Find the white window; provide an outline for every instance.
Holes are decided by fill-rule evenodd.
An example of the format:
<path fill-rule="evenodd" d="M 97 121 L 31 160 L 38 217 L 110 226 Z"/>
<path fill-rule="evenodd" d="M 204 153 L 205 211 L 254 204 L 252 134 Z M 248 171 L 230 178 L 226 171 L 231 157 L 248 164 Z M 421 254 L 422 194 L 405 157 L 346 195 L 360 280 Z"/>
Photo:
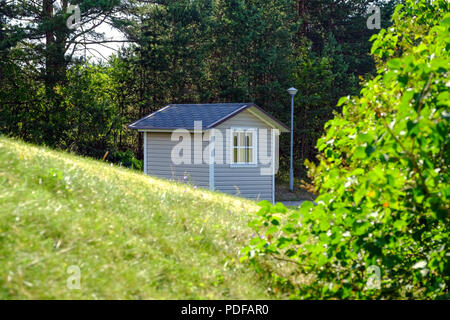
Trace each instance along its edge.
<path fill-rule="evenodd" d="M 257 130 L 253 128 L 250 129 L 246 128 L 232 128 L 231 133 L 231 161 L 232 165 L 257 165 Z"/>

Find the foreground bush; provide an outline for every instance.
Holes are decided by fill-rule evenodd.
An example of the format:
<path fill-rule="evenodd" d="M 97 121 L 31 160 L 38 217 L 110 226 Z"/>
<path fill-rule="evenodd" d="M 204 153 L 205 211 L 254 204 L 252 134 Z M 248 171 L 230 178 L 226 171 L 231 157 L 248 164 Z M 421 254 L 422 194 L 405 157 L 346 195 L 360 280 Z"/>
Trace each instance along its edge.
<path fill-rule="evenodd" d="M 311 280 L 295 286 L 295 297 L 307 298 L 449 298 L 449 200 L 450 191 L 448 168 L 450 155 L 449 142 L 449 76 L 450 20 L 448 1 L 423 1 L 407 1 L 405 6 L 398 6 L 393 16 L 394 27 L 375 36 L 372 51 L 378 62 L 378 76 L 365 84 L 360 97 L 347 97 L 340 100 L 344 111 L 326 124 L 326 133 L 318 142 L 317 147 L 320 152 L 318 165 L 309 164 L 311 175 L 320 194 L 315 205 L 310 202 L 304 203 L 298 212 L 288 212 L 282 205 L 272 206 L 264 201 L 256 220 L 250 224 L 257 234 L 243 251 L 244 257 L 255 261 L 263 255 L 298 262 L 297 271 L 301 274 L 312 275 Z"/>

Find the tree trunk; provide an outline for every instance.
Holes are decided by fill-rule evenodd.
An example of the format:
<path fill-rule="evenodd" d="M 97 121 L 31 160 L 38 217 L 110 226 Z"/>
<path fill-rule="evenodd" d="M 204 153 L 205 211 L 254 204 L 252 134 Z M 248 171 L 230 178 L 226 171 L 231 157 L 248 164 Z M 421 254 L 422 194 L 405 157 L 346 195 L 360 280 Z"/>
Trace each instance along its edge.
<path fill-rule="evenodd" d="M 53 11 L 53 0 L 43 0 L 43 17 L 46 24 L 47 24 L 45 32 L 45 37 L 46 41 L 45 46 L 45 63 L 46 61 L 45 70 L 45 82 L 47 91 L 52 89 L 52 81 L 54 77 L 54 61 L 53 56 L 51 52 L 55 42 L 55 38 L 53 30 L 51 26 L 51 21 L 53 17 L 54 12 Z"/>
<path fill-rule="evenodd" d="M 303 35 L 305 34 L 306 28 L 306 15 L 305 4 L 304 0 L 299 0 L 298 3 L 298 17 L 301 21 L 301 23 L 298 30 L 298 36 Z"/>
<path fill-rule="evenodd" d="M 55 0 L 43 0 L 43 19 L 45 27 L 45 59 L 46 63 L 45 70 L 45 80 L 46 88 L 48 93 L 53 90 L 54 86 L 58 83 L 64 82 L 66 72 L 65 49 L 68 34 L 65 24 L 61 25 L 62 21 L 56 21 L 53 5 Z M 62 7 L 63 13 L 67 11 L 68 4 L 67 0 L 62 0 Z"/>

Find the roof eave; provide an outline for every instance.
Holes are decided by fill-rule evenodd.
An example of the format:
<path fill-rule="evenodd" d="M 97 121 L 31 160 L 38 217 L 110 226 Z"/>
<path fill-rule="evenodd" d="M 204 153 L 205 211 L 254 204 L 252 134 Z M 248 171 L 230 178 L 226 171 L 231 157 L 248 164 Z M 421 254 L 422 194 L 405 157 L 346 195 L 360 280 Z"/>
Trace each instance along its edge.
<path fill-rule="evenodd" d="M 255 104 L 254 104 L 250 107 L 253 107 L 260 112 L 260 114 L 264 116 L 272 122 L 274 126 L 278 128 L 282 133 L 285 133 L 290 132 L 290 128 L 282 122 L 264 110 Z"/>
<path fill-rule="evenodd" d="M 246 104 L 233 112 L 220 119 L 206 127 L 206 129 L 211 129 L 216 127 L 222 123 L 233 117 L 243 111 L 249 108 L 253 104 Z"/>
<path fill-rule="evenodd" d="M 271 115 L 255 104 L 254 103 L 250 103 L 250 104 L 245 105 L 239 109 L 232 113 L 226 116 L 212 124 L 207 127 L 207 129 L 211 129 L 216 127 L 222 123 L 230 119 L 240 113 L 244 111 L 253 107 L 258 110 L 261 114 L 272 121 L 271 125 L 279 129 L 282 133 L 290 132 L 290 129 L 283 123 Z"/>

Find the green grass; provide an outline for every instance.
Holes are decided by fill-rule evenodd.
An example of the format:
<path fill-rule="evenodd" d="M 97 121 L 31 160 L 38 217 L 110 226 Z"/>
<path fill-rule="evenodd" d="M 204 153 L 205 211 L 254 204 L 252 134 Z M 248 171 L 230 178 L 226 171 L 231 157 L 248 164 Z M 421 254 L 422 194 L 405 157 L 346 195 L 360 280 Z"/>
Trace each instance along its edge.
<path fill-rule="evenodd" d="M 106 163 L 51 150 L 0 137 L 0 299 L 250 299 L 271 298 L 268 280 L 263 279 L 248 265 L 239 263 L 239 252 L 248 240 L 251 232 L 247 225 L 252 213 L 258 209 L 254 202 L 205 190 L 194 189 L 187 185 L 151 178 L 137 172 L 112 166 Z M 68 289 L 67 284 L 69 266 L 79 266 L 81 273 L 81 289 Z"/>

